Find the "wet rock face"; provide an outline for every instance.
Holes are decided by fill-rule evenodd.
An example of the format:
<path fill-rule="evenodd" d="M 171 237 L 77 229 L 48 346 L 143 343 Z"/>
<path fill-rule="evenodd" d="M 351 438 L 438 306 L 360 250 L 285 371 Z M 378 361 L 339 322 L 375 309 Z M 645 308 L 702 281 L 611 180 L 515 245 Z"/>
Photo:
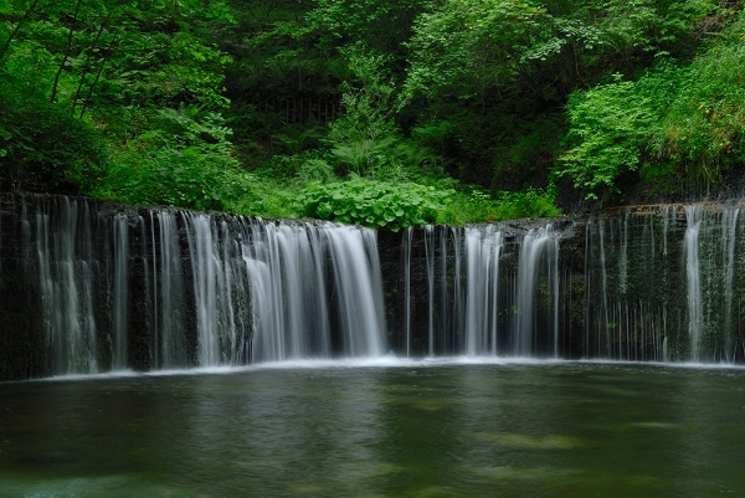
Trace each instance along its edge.
<path fill-rule="evenodd" d="M 0 199 L 0 381 L 74 372 L 86 373 L 121 368 L 140 370 L 202 366 L 207 356 L 213 364 L 255 362 L 254 333 L 270 334 L 274 327 L 261 326 L 256 298 L 278 299 L 273 312 L 299 334 L 299 315 L 286 309 L 300 304 L 308 313 L 309 338 L 286 338 L 275 345 L 280 354 L 337 356 L 367 354 L 371 347 L 345 330 L 355 324 L 348 311 L 361 305 L 352 299 L 340 309 L 344 284 L 335 272 L 331 237 L 322 236 L 323 225 L 264 222 L 225 215 L 204 216 L 176 211 L 137 208 L 72 197 L 1 194 Z M 419 227 L 397 233 L 378 231 L 377 236 L 387 348 L 399 355 L 516 355 L 536 357 L 597 358 L 642 361 L 745 361 L 745 220 L 738 204 L 718 204 L 641 206 L 607 211 L 592 216 L 461 227 Z M 271 265 L 259 262 L 246 272 L 247 258 L 260 258 L 272 246 L 264 227 L 280 227 L 277 237 L 300 232 L 311 249 L 294 272 L 283 271 L 291 252 L 278 251 Z M 303 270 L 301 294 L 285 282 L 271 290 L 252 281 L 274 270 L 285 277 Z M 197 249 L 197 217 L 214 240 L 202 256 Z M 195 271 L 198 258 L 217 259 L 221 272 Z M 214 330 L 215 344 L 205 353 L 204 329 Z M 202 280 L 218 298 L 199 297 Z M 351 266 L 376 260 L 372 252 Z M 261 359 L 273 359 L 267 348 Z M 374 251 L 363 244 L 358 251 Z"/>

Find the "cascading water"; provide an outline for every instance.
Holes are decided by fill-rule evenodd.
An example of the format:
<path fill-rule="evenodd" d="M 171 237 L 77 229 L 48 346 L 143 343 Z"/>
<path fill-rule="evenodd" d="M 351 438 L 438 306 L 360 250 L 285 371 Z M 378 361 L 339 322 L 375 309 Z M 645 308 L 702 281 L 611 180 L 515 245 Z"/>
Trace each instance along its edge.
<path fill-rule="evenodd" d="M 404 267 L 404 325 L 405 347 L 405 354 L 408 358 L 411 354 L 411 262 L 412 240 L 414 230 L 412 226 L 406 229 L 402 246 L 402 253 L 401 257 L 403 261 Z"/>
<path fill-rule="evenodd" d="M 539 228 L 508 244 L 502 227 L 494 224 L 454 229 L 443 227 L 426 227 L 422 229 L 420 257 L 424 260 L 423 267 L 426 280 L 426 297 L 406 302 L 404 322 L 407 355 L 411 355 L 411 342 L 419 344 L 417 354 L 462 354 L 473 356 L 505 354 L 553 356 L 558 355 L 559 323 L 559 292 L 558 235 L 549 227 Z M 410 248 L 403 252 L 404 284 L 407 289 L 411 286 L 413 258 L 417 251 L 412 251 L 412 231 L 404 234 L 404 244 Z M 536 319 L 537 307 L 543 312 L 549 310 L 549 319 Z M 420 335 L 413 342 L 411 334 L 418 330 Z M 419 312 L 411 310 L 415 301 L 419 304 Z M 412 319 L 422 325 L 411 328 Z"/>
<path fill-rule="evenodd" d="M 252 361 L 278 361 L 313 356 L 327 357 L 330 352 L 329 322 L 327 313 L 325 283 L 323 276 L 323 262 L 317 253 L 321 247 L 312 244 L 309 235 L 313 230 L 312 226 L 263 224 L 255 223 L 251 226 L 254 243 L 253 254 L 250 246 L 244 244 L 243 257 L 251 284 L 251 304 L 254 311 L 254 335 Z"/>
<path fill-rule="evenodd" d="M 699 241 L 699 235 L 701 226 L 702 210 L 700 205 L 686 207 L 686 214 L 687 226 L 684 240 L 686 259 L 686 271 L 688 282 L 688 314 L 691 357 L 694 361 L 700 361 L 700 346 L 703 330 L 703 313 L 700 278 Z"/>
<path fill-rule="evenodd" d="M 482 230 L 472 227 L 466 228 L 465 237 L 468 283 L 467 281 L 465 348 L 465 354 L 472 355 L 491 353 L 496 356 L 497 346 L 498 322 L 497 318 L 499 290 L 499 260 L 503 242 L 501 232 L 495 230 L 493 226 L 488 226 Z"/>
<path fill-rule="evenodd" d="M 641 206 L 588 224 L 585 260 L 586 319 L 585 356 L 640 361 L 742 361 L 745 354 L 740 306 L 745 280 L 740 276 L 745 268 L 745 260 L 738 249 L 745 243 L 739 204 L 720 203 L 685 206 Z M 626 273 L 621 267 L 624 250 L 627 256 Z"/>
<path fill-rule="evenodd" d="M 666 244 L 655 243 L 658 236 L 667 237 L 667 228 L 655 232 L 655 226 L 676 222 L 662 213 L 661 220 L 657 218 L 658 212 L 622 213 L 617 217 L 602 218 L 588 224 L 586 232 L 587 241 L 585 259 L 585 332 L 583 356 L 636 361 L 660 361 L 664 359 L 662 352 L 667 301 L 664 289 L 678 284 L 667 280 L 669 259 L 663 252 L 668 250 Z"/>
<path fill-rule="evenodd" d="M 514 334 L 515 340 L 514 353 L 520 355 L 530 355 L 536 351 L 536 331 L 535 306 L 538 264 L 540 259 L 547 251 L 549 245 L 553 246 L 554 251 L 548 252 L 548 278 L 558 279 L 558 274 L 551 271 L 551 258 L 558 259 L 558 247 L 550 225 L 537 231 L 532 231 L 528 233 L 523 241 L 520 256 L 518 274 L 518 282 L 519 288 L 517 300 L 517 317 Z M 553 288 L 549 283 L 547 292 L 550 293 Z M 553 313 L 559 313 L 556 308 Z"/>
<path fill-rule="evenodd" d="M 425 253 L 427 268 L 427 285 L 428 307 L 428 343 L 429 347 L 428 352 L 429 356 L 434 356 L 435 340 L 434 334 L 435 326 L 435 321 L 434 317 L 435 307 L 435 273 L 436 245 L 434 228 L 431 224 L 424 227 L 424 239 Z"/>
<path fill-rule="evenodd" d="M 29 259 L 30 271 L 38 274 L 46 342 L 50 352 L 50 370 L 58 374 L 80 372 L 95 373 L 98 369 L 96 354 L 95 320 L 93 314 L 92 252 L 91 220 L 88 206 L 64 198 L 53 204 L 51 210 L 38 210 L 33 219 L 23 219 L 29 242 L 33 241 L 36 248 L 35 261 Z M 36 227 L 32 236 L 31 225 Z"/>
<path fill-rule="evenodd" d="M 238 365 L 254 362 L 312 358 L 380 356 L 388 351 L 376 233 L 367 229 L 326 224 L 275 222 L 162 210 L 134 214 L 92 215 L 99 208 L 85 199 L 60 198 L 49 201 L 42 200 L 20 207 L 20 248 L 23 279 L 34 276 L 41 311 L 40 330 L 46 345 L 45 366 L 38 369 L 52 375 L 141 368 L 160 369 Z"/>
<path fill-rule="evenodd" d="M 188 236 L 190 259 L 192 263 L 192 276 L 195 300 L 198 346 L 198 362 L 200 366 L 214 366 L 220 363 L 220 338 L 218 334 L 221 330 L 219 321 L 221 317 L 219 313 L 217 287 L 217 275 L 220 271 L 220 263 L 219 254 L 215 254 L 216 244 L 213 240 L 213 231 L 211 219 L 205 215 L 187 215 L 187 221 L 189 225 Z"/>
<path fill-rule="evenodd" d="M 128 331 L 129 291 L 128 281 L 129 277 L 129 229 L 127 217 L 118 214 L 113 221 L 113 239 L 114 269 L 113 298 L 113 323 L 112 327 L 113 341 L 113 348 L 112 369 L 121 370 L 127 368 L 127 335 Z"/>
<path fill-rule="evenodd" d="M 724 346 L 724 356 L 727 361 L 733 361 L 734 355 L 733 347 L 734 341 L 733 319 L 732 315 L 733 311 L 735 257 L 735 251 L 737 239 L 737 227 L 739 211 L 739 207 L 735 207 L 724 212 L 722 216 L 722 235 L 723 245 L 722 256 L 723 264 L 726 269 L 722 293 L 725 299 Z"/>
<path fill-rule="evenodd" d="M 145 268 L 152 268 L 151 277 L 147 280 L 152 282 L 151 303 L 153 330 L 153 362 L 155 368 L 172 368 L 186 364 L 186 347 L 180 333 L 185 327 L 185 314 L 183 295 L 182 256 L 178 235 L 178 223 L 175 212 L 167 211 L 150 212 L 150 231 L 151 251 L 142 251 L 146 254 L 150 254 L 152 260 L 146 263 Z"/>
<path fill-rule="evenodd" d="M 347 356 L 379 356 L 387 352 L 384 314 L 382 294 L 382 279 L 380 273 L 380 264 L 377 253 L 376 235 L 374 231 L 342 226 L 334 226 L 321 232 L 328 245 L 334 272 L 334 280 L 338 290 L 339 312 L 342 325 L 342 343 Z"/>
<path fill-rule="evenodd" d="M 745 260 L 740 249 L 745 242 L 740 212 L 741 206 L 734 203 L 710 206 L 704 205 L 686 207 L 685 256 L 688 297 L 687 315 L 690 344 L 690 359 L 697 361 L 742 361 L 745 351 L 741 313 L 742 294 L 745 284 L 742 275 L 745 270 Z"/>
<path fill-rule="evenodd" d="M 573 228 L 566 222 L 559 227 L 488 224 L 461 228 L 437 226 L 406 229 L 397 241 L 388 233 L 382 245 L 396 247 L 380 264 L 376 231 L 332 224 L 252 219 L 164 210 L 119 210 L 84 199 L 19 197 L 0 209 L 0 301 L 33 311 L 28 319 L 9 309 L 0 314 L 5 331 L 30 326 L 16 339 L 4 336 L 5 342 L 20 350 L 36 343 L 40 354 L 29 355 L 27 371 L 47 375 L 134 369 L 175 369 L 316 358 L 376 357 L 392 349 L 401 356 L 465 355 L 469 356 L 502 355 L 654 361 L 745 361 L 745 332 L 741 318 L 745 277 L 745 232 L 739 204 L 704 204 L 693 206 L 644 206 L 606 212 Z"/>

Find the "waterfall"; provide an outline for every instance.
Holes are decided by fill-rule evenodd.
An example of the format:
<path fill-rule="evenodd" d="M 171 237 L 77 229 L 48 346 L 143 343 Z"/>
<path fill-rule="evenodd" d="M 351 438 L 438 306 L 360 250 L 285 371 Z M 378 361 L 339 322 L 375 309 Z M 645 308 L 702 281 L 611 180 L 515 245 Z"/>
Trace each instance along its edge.
<path fill-rule="evenodd" d="M 737 363 L 745 361 L 745 326 L 741 317 L 745 286 L 745 234 L 740 202 L 639 207 L 613 209 L 579 222 L 532 223 L 528 229 L 518 224 L 413 227 L 378 240 L 378 232 L 364 228 L 306 221 L 267 221 L 256 218 L 143 208 L 114 209 L 91 200 L 77 198 L 18 196 L 0 209 L 0 304 L 4 329 L 24 332 L 3 336 L 6 351 L 36 349 L 23 357 L 27 371 L 47 375 L 80 374 L 121 370 L 178 369 L 321 358 L 384 356 L 392 347 L 403 356 L 517 356 L 645 361 L 715 361 Z M 30 312 L 26 320 L 5 302 Z"/>
<path fill-rule="evenodd" d="M 402 246 L 402 258 L 404 262 L 404 321 L 405 347 L 406 357 L 411 357 L 411 252 L 412 248 L 413 226 L 406 229 Z"/>
<path fill-rule="evenodd" d="M 294 359 L 380 356 L 389 351 L 376 232 L 363 228 L 300 222 L 265 222 L 261 220 L 162 210 L 100 215 L 94 201 L 62 197 L 22 204 L 19 210 L 19 254 L 23 279 L 31 278 L 38 293 L 40 331 L 46 348 L 39 370 L 54 375 L 128 369 L 164 369 L 219 366 Z"/>
<path fill-rule="evenodd" d="M 703 330 L 703 312 L 701 291 L 699 249 L 699 236 L 702 219 L 702 205 L 686 206 L 686 212 L 687 227 L 685 232 L 684 243 L 686 258 L 686 270 L 688 286 L 688 311 L 690 347 L 690 356 L 693 361 L 700 361 L 700 348 Z"/>
<path fill-rule="evenodd" d="M 424 227 L 424 241 L 427 270 L 428 321 L 428 346 L 429 344 L 428 355 L 433 356 L 435 352 L 435 342 L 434 335 L 435 323 L 434 319 L 435 303 L 435 272 L 436 262 L 435 239 L 434 228 L 431 224 Z"/>
<path fill-rule="evenodd" d="M 725 303 L 724 340 L 724 356 L 727 361 L 733 361 L 735 353 L 733 350 L 735 332 L 733 329 L 733 299 L 735 291 L 734 285 L 735 263 L 735 252 L 737 240 L 737 227 L 739 211 L 739 207 L 735 207 L 724 211 L 722 218 L 722 236 L 723 244 L 722 257 L 725 270 L 725 277 L 723 281 L 723 287 L 722 294 L 724 295 Z"/>
<path fill-rule="evenodd" d="M 528 233 L 524 238 L 520 252 L 518 275 L 519 286 L 517 300 L 517 319 L 515 329 L 515 346 L 513 352 L 518 355 L 528 355 L 535 352 L 536 348 L 535 311 L 535 306 L 537 278 L 537 273 L 539 258 L 543 255 L 553 238 L 551 225 Z M 559 246 L 554 246 L 557 251 Z"/>
<path fill-rule="evenodd" d="M 463 231 L 453 227 L 452 234 L 454 241 L 454 260 L 453 264 L 454 268 L 453 301 L 453 322 L 452 335 L 454 336 L 453 343 L 453 352 L 460 351 L 462 331 L 465 327 L 465 299 L 462 281 L 463 275 L 462 271 L 463 253 L 462 245 L 460 242 L 463 236 Z"/>
<path fill-rule="evenodd" d="M 175 368 L 186 363 L 186 355 L 185 346 L 180 333 L 185 328 L 184 317 L 186 312 L 184 308 L 183 285 L 181 262 L 182 255 L 178 237 L 178 223 L 175 213 L 168 211 L 159 211 L 151 214 L 152 266 L 152 300 L 154 335 L 154 367 L 159 368 Z M 158 229 L 156 233 L 156 220 Z"/>
<path fill-rule="evenodd" d="M 37 275 L 40 291 L 42 319 L 46 344 L 49 349 L 49 365 L 51 373 L 58 374 L 81 372 L 95 373 L 98 369 L 96 354 L 97 345 L 95 333 L 96 325 L 93 313 L 92 250 L 91 221 L 90 212 L 86 203 L 79 207 L 77 202 L 63 198 L 48 207 L 39 206 L 34 217 L 30 218 L 25 204 L 22 216 L 24 251 L 27 255 L 28 273 Z M 30 249 L 36 246 L 35 258 L 30 258 Z"/>
<path fill-rule="evenodd" d="M 448 248 L 451 230 L 439 230 L 440 269 L 439 300 L 440 304 L 439 309 L 439 341 L 443 351 L 448 351 L 452 349 L 449 339 L 452 334 L 452 329 L 450 307 L 446 305 L 450 300 L 451 292 L 448 285 L 448 261 L 450 258 Z"/>
<path fill-rule="evenodd" d="M 127 365 L 127 343 L 129 300 L 129 287 L 128 283 L 129 273 L 129 227 L 127 217 L 118 214 L 113 221 L 113 248 L 114 270 L 112 328 L 113 338 L 113 350 L 112 369 L 117 370 L 125 369 Z"/>
<path fill-rule="evenodd" d="M 742 245 L 740 206 L 735 203 L 713 203 L 684 206 L 644 206 L 624 209 L 617 213 L 609 213 L 587 224 L 585 241 L 584 278 L 585 303 L 583 324 L 585 335 L 583 342 L 584 356 L 637 361 L 743 361 L 743 331 L 738 309 L 745 281 L 739 276 L 745 268 L 745 261 L 738 250 Z"/>
<path fill-rule="evenodd" d="M 377 253 L 376 235 L 374 231 L 342 226 L 333 226 L 321 232 L 329 242 L 329 250 L 334 271 L 334 280 L 336 284 L 342 328 L 343 347 L 346 355 L 355 357 L 364 356 L 379 356 L 387 352 L 382 293 L 382 281 Z"/>
<path fill-rule="evenodd" d="M 198 345 L 198 365 L 203 366 L 213 366 L 220 363 L 219 318 L 217 287 L 217 275 L 220 270 L 220 261 L 215 253 L 217 248 L 213 236 L 213 231 L 211 219 L 205 215 L 186 215 L 190 228 L 187 232 L 188 238 L 190 259 L 192 263 L 193 283 L 195 299 Z"/>
<path fill-rule="evenodd" d="M 497 225 L 473 225 L 463 229 L 427 226 L 420 229 L 420 252 L 412 250 L 414 236 L 411 230 L 404 234 L 402 245 L 406 250 L 402 251 L 405 289 L 412 287 L 413 254 L 417 252 L 423 261 L 424 277 L 416 286 L 426 291 L 426 296 L 409 298 L 404 309 L 407 356 L 412 354 L 410 345 L 415 342 L 427 346 L 419 348 L 418 354 L 461 354 L 476 356 L 504 354 L 559 356 L 560 316 L 560 285 L 559 240 L 551 226 L 534 229 L 506 246 L 505 228 Z M 535 318 L 548 310 L 549 318 Z M 502 262 L 504 258 L 512 263 L 506 266 Z M 412 320 L 422 325 L 413 327 Z M 412 309 L 416 303 L 420 310 Z"/>
<path fill-rule="evenodd" d="M 491 226 L 483 228 L 468 227 L 465 231 L 465 253 L 467 261 L 467 274 L 465 350 L 465 354 L 472 355 L 491 353 L 496 356 L 498 327 L 497 314 L 497 305 L 499 293 L 499 265 L 500 253 L 503 244 L 502 233 Z"/>
<path fill-rule="evenodd" d="M 243 243 L 243 257 L 249 277 L 251 301 L 254 317 L 253 361 L 278 361 L 311 357 L 328 357 L 331 353 L 330 328 L 324 262 L 324 243 L 317 228 L 308 224 L 296 225 L 282 224 L 278 225 L 253 222 L 250 227 L 249 237 L 254 241 L 253 246 Z"/>

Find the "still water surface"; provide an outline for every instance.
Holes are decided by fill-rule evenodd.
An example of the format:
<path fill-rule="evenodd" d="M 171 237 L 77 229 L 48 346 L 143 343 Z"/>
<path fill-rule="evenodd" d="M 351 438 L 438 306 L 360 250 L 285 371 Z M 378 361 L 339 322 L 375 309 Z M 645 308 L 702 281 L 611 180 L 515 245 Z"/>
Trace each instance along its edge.
<path fill-rule="evenodd" d="M 0 384 L 0 498 L 95 497 L 439 497 L 713 496 L 745 494 L 745 370 L 728 368 L 671 368 L 662 366 L 576 363 L 428 364 L 347 367 L 327 365 L 253 369 L 215 374 L 142 376 Z"/>

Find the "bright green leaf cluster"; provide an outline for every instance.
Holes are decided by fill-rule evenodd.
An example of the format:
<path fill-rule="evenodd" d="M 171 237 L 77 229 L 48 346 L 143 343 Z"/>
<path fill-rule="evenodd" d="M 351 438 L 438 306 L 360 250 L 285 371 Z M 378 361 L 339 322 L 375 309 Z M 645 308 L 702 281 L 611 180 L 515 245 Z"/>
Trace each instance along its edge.
<path fill-rule="evenodd" d="M 432 223 L 436 220 L 438 212 L 442 210 L 454 192 L 451 190 L 439 191 L 434 188 L 412 183 L 402 183 L 396 184 L 359 178 L 348 181 L 323 185 L 312 184 L 301 192 L 297 200 L 298 211 L 304 216 L 344 223 L 358 224 L 376 228 L 386 228 L 396 231 L 408 226 Z"/>
<path fill-rule="evenodd" d="M 639 166 L 641 158 L 641 144 L 653 119 L 652 101 L 636 94 L 634 82 L 622 81 L 620 75 L 616 75 L 616 82 L 584 92 L 573 94 L 569 101 L 568 110 L 571 124 L 570 137 L 577 139 L 577 145 L 569 150 L 562 158 L 563 167 L 557 171 L 559 176 L 570 176 L 574 181 L 575 187 L 588 190 L 588 196 L 596 198 L 596 191 L 602 187 L 613 191 L 618 190 L 614 182 L 624 169 L 635 171 Z"/>

